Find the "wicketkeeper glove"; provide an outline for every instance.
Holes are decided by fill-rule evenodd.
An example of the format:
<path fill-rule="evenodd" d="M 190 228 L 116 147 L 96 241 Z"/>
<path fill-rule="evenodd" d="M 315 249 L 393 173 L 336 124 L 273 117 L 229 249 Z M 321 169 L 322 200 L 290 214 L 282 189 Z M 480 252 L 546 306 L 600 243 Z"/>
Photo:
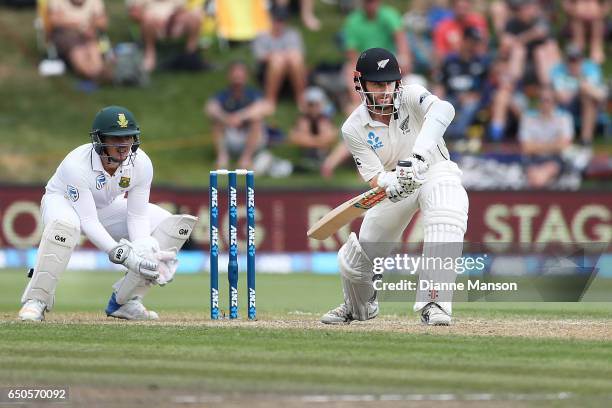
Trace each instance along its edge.
<path fill-rule="evenodd" d="M 130 242 L 124 239 L 121 239 L 118 245 L 110 250 L 108 254 L 110 261 L 116 264 L 121 264 L 130 270 L 140 273 L 146 278 L 155 281 L 159 278 L 158 263 L 154 261 L 146 259 L 138 255 Z"/>

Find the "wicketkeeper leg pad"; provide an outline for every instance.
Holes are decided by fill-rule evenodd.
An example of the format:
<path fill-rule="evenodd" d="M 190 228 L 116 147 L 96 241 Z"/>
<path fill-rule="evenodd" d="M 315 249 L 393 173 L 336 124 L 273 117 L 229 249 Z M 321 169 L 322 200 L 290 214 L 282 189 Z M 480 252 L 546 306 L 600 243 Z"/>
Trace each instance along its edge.
<path fill-rule="evenodd" d="M 22 304 L 31 299 L 36 299 L 42 301 L 47 306 L 47 310 L 51 310 L 54 304 L 55 292 L 56 287 L 61 274 L 66 268 L 72 253 L 78 242 L 80 237 L 80 227 L 66 221 L 57 219 L 49 223 L 44 229 L 38 250 L 36 263 L 32 277 L 24 292 L 21 300 Z"/>
<path fill-rule="evenodd" d="M 338 255 L 339 267 L 341 274 L 345 302 L 350 309 L 354 319 L 359 320 L 366 320 L 372 317 L 374 307 L 377 310 L 376 292 L 372 282 L 374 275 L 372 262 L 363 250 L 359 242 L 355 233 L 351 233 L 348 240 L 340 249 Z"/>

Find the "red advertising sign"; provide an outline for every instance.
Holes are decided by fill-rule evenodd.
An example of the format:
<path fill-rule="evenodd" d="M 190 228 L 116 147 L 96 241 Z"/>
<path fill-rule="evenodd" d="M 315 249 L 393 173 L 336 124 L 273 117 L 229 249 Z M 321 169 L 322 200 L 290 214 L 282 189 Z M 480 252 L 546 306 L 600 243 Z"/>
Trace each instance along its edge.
<path fill-rule="evenodd" d="M 612 192 L 471 192 L 467 239 L 472 242 L 501 243 L 521 242 L 532 243 L 577 242 L 610 242 L 612 238 Z M 352 231 L 358 231 L 361 220 L 356 220 L 342 229 L 325 241 L 310 240 L 305 236 L 309 226 L 337 205 L 357 195 L 360 191 L 337 192 L 319 190 L 313 191 L 256 190 L 257 248 L 266 252 L 336 251 Z M 23 248 L 37 245 L 42 231 L 39 213 L 40 199 L 44 190 L 40 187 L 1 187 L 0 192 L 0 247 L 10 247 Z M 192 245 L 199 248 L 208 248 L 208 190 L 177 190 L 165 188 L 157 188 L 152 191 L 151 201 L 159 204 L 174 212 L 183 212 L 199 216 L 200 220 L 193 234 Z M 226 192 L 220 188 L 220 228 L 222 245 L 227 244 L 227 205 Z M 418 213 L 407 228 L 404 238 L 407 242 L 420 242 L 423 238 L 420 217 Z M 240 246 L 245 247 L 246 208 L 242 191 L 239 197 Z"/>

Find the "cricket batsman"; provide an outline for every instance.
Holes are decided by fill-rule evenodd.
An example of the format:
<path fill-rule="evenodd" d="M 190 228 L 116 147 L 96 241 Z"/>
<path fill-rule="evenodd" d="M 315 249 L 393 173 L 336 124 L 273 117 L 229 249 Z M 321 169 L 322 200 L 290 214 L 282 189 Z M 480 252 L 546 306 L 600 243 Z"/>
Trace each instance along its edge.
<path fill-rule="evenodd" d="M 109 106 L 98 112 L 93 121 L 90 143 L 79 146 L 66 156 L 48 182 L 41 203 L 41 214 L 44 227 L 35 265 L 30 274 L 31 278 L 23 294 L 19 319 L 29 321 L 41 321 L 54 305 L 56 288 L 61 275 L 66 268 L 74 249 L 80 241 L 81 231 L 98 248 L 108 254 L 110 262 L 123 265 L 128 271 L 114 285 L 106 311 L 107 316 L 130 320 L 158 320 L 158 313 L 146 309 L 141 301 L 151 287 L 157 284 L 163 285 L 172 280 L 177 266 L 176 255 L 190 235 L 197 221 L 196 217 L 189 215 L 173 215 L 156 205 L 149 203 L 150 190 L 153 174 L 152 162 L 145 152 L 140 149 L 140 129 L 132 113 L 121 106 Z"/>
<path fill-rule="evenodd" d="M 387 257 L 393 248 L 388 245 L 400 242 L 403 233 L 416 211 L 421 209 L 424 231 L 423 257 L 460 257 L 468 216 L 468 197 L 460 179 L 461 171 L 451 159 L 442 136 L 454 117 L 454 106 L 433 95 L 420 85 L 402 86 L 400 69 L 394 54 L 382 48 L 372 48 L 363 52 L 358 59 L 354 76 L 356 90 L 361 96 L 362 104 L 355 109 L 342 126 L 343 139 L 352 154 L 362 178 L 371 186 L 383 188 L 388 198 L 366 212 L 358 237 L 353 232 L 339 251 L 338 256 L 344 295 L 344 303 L 324 315 L 321 322 L 328 324 L 345 324 L 355 320 L 367 320 L 376 317 L 379 311 L 374 284 L 373 260 L 377 257 Z M 416 295 L 415 312 L 419 312 L 422 322 L 429 325 L 447 325 L 451 323 L 452 293 L 421 289 L 419 285 Z M 454 282 L 457 274 L 453 271 L 436 269 L 435 262 L 428 262 L 431 266 L 425 266 L 418 271 L 420 280 L 438 282 Z"/>

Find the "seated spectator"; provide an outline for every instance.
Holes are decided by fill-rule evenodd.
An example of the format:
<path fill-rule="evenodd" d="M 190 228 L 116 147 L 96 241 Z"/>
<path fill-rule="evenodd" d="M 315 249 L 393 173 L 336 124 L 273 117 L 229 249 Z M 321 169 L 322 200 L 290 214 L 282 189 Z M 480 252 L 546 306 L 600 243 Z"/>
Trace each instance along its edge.
<path fill-rule="evenodd" d="M 269 104 L 275 109 L 282 86 L 287 78 L 291 83 L 296 103 L 299 107 L 303 107 L 303 95 L 306 83 L 306 71 L 304 57 L 304 48 L 301 34 L 296 30 L 287 26 L 288 12 L 286 8 L 277 7 L 272 10 L 272 27 L 270 33 L 264 33 L 257 36 L 253 43 L 253 52 L 259 64 L 258 75 L 263 81 L 265 92 L 265 96 Z"/>
<path fill-rule="evenodd" d="M 590 49 L 590 58 L 598 64 L 602 64 L 605 60 L 604 44 L 606 17 L 609 15 L 612 3 L 610 0 L 563 0 L 563 8 L 568 17 L 572 43 L 584 52 L 589 42 Z"/>
<path fill-rule="evenodd" d="M 485 17 L 473 10 L 473 6 L 471 0 L 452 0 L 452 6 L 453 16 L 444 20 L 438 24 L 433 34 L 434 48 L 435 66 L 442 62 L 445 57 L 451 53 L 457 53 L 462 46 L 463 35 L 465 28 L 472 27 L 478 29 L 483 39 L 482 46 L 486 46 L 488 39 L 487 23 Z"/>
<path fill-rule="evenodd" d="M 385 48 L 395 53 L 397 57 L 402 73 L 406 74 L 412 70 L 412 63 L 410 51 L 407 39 L 402 27 L 401 17 L 397 10 L 390 6 L 381 5 L 381 0 L 363 0 L 362 6 L 349 14 L 344 23 L 343 31 L 346 54 L 346 62 L 344 66 L 344 76 L 351 101 L 345 110 L 350 111 L 361 102 L 359 94 L 354 91 L 353 73 L 358 57 L 364 50 L 375 47 Z"/>
<path fill-rule="evenodd" d="M 548 22 L 543 15 L 539 3 L 526 0 L 517 1 L 514 15 L 507 22 L 500 46 L 500 53 L 509 55 L 511 62 L 511 73 L 516 81 L 522 80 L 525 76 L 527 67 L 533 67 L 536 77 L 540 84 L 549 85 L 549 73 L 552 66 L 559 61 L 559 54 L 556 41 L 551 36 L 550 27 Z"/>
<path fill-rule="evenodd" d="M 319 31 L 321 23 L 314 13 L 314 6 L 315 0 L 273 0 L 273 6 L 289 8 L 293 10 L 299 7 L 299 11 L 302 22 L 305 27 L 312 31 Z"/>
<path fill-rule="evenodd" d="M 102 52 L 98 43 L 98 34 L 107 29 L 107 18 L 102 0 L 49 0 L 48 6 L 49 10 L 50 37 L 51 41 L 56 47 L 59 55 L 68 62 L 75 72 L 89 80 L 99 80 L 103 76 L 105 68 Z"/>
<path fill-rule="evenodd" d="M 228 88 L 219 92 L 206 103 L 205 112 L 213 121 L 212 132 L 217 154 L 216 168 L 227 168 L 230 160 L 238 159 L 238 167 L 243 168 L 251 168 L 255 154 L 264 149 L 267 143 L 267 136 L 265 131 L 263 118 L 271 112 L 268 105 L 262 98 L 260 92 L 256 89 L 247 85 L 249 76 L 248 68 L 244 63 L 233 62 L 228 69 Z"/>
<path fill-rule="evenodd" d="M 447 6 L 448 0 L 414 0 L 410 2 L 410 8 L 403 17 L 405 27 L 410 48 L 412 52 L 414 61 L 414 69 L 420 72 L 428 72 L 433 68 L 432 43 L 432 34 L 439 23 L 447 19 L 452 18 L 452 12 Z"/>
<path fill-rule="evenodd" d="M 516 10 L 525 0 L 492 0 L 488 6 L 488 11 L 491 17 L 492 26 L 494 30 L 495 34 L 498 38 L 502 37 L 508 21 Z M 556 17 L 557 9 L 556 0 L 534 0 L 539 4 L 547 20 L 552 22 L 552 18 Z"/>
<path fill-rule="evenodd" d="M 541 188 L 545 187 L 555 180 L 561 173 L 563 169 L 562 153 L 571 145 L 574 133 L 573 121 L 569 114 L 556 108 L 554 94 L 551 89 L 545 87 L 540 92 L 539 109 L 524 114 L 520 122 L 519 137 L 522 152 L 525 156 L 526 170 L 528 185 L 533 188 Z"/>
<path fill-rule="evenodd" d="M 590 145 L 593 139 L 598 111 L 598 106 L 606 100 L 607 94 L 606 86 L 603 81 L 600 67 L 592 61 L 584 58 L 582 52 L 575 46 L 571 45 L 567 48 L 565 61 L 553 67 L 551 74 L 552 85 L 554 89 L 557 100 L 561 106 L 569 111 L 580 126 L 580 138 L 583 144 Z"/>
<path fill-rule="evenodd" d="M 435 90 L 436 94 L 452 103 L 457 114 L 446 132 L 451 139 L 460 139 L 464 138 L 477 113 L 481 106 L 481 99 L 483 87 L 488 75 L 489 65 L 489 58 L 482 51 L 482 36 L 479 30 L 474 27 L 467 27 L 462 34 L 463 38 L 463 45 L 458 53 L 449 54 L 443 62 L 438 75 L 438 85 Z"/>
<path fill-rule="evenodd" d="M 300 167 L 307 169 L 319 169 L 330 149 L 338 141 L 338 130 L 334 125 L 325 111 L 329 103 L 325 94 L 320 87 L 311 87 L 306 90 L 305 95 L 306 106 L 304 112 L 298 119 L 289 135 L 291 142 L 302 149 L 302 162 Z"/>
<path fill-rule="evenodd" d="M 198 52 L 198 45 L 201 23 L 203 18 L 201 9 L 187 9 L 187 0 L 127 0 L 129 13 L 133 20 L 140 24 L 144 45 L 143 69 L 148 72 L 154 71 L 157 63 L 156 42 L 167 38 L 176 39 L 186 36 L 185 54 L 182 58 L 182 65 L 194 69 L 202 69 L 203 65 Z"/>

